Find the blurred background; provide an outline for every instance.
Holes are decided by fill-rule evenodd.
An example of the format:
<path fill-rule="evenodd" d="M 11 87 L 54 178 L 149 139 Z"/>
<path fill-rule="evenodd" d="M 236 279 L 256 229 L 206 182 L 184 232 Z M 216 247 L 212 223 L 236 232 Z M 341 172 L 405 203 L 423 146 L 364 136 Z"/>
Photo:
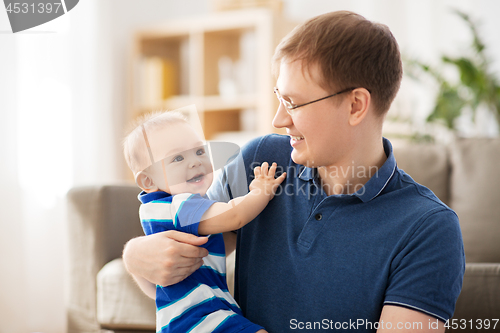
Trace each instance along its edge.
<path fill-rule="evenodd" d="M 68 244 L 65 201 L 66 192 L 77 185 L 128 183 L 131 178 L 122 157 L 121 143 L 127 123 L 142 112 L 179 107 L 196 103 L 207 139 L 232 141 L 241 145 L 249 138 L 273 131 L 270 122 L 277 106 L 272 90 L 274 83 L 270 70 L 270 58 L 277 43 L 295 25 L 316 15 L 335 10 L 352 10 L 372 20 L 388 25 L 398 41 L 405 60 L 406 73 L 400 92 L 388 115 L 385 135 L 397 142 L 424 140 L 446 144 L 458 136 L 498 136 L 498 117 L 500 89 L 496 90 L 500 71 L 500 0 L 285 0 L 281 1 L 129 0 L 81 0 L 71 12 L 55 20 L 21 33 L 12 34 L 6 12 L 0 8 L 0 182 L 2 190 L 0 204 L 0 332 L 66 332 L 65 306 Z M 475 75 L 494 88 L 491 96 L 483 92 L 468 78 Z M 467 20 L 473 23 L 482 44 L 474 43 L 474 32 Z M 229 12 L 241 5 L 248 14 Z M 224 19 L 211 19 L 215 12 Z M 268 9 L 254 9 L 255 4 Z"/>

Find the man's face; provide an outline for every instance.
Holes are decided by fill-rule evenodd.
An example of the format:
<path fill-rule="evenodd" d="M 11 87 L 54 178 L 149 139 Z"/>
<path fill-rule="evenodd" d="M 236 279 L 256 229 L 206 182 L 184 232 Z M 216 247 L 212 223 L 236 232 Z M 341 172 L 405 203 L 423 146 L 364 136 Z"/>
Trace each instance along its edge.
<path fill-rule="evenodd" d="M 154 159 L 157 162 L 148 169 L 154 182 L 160 189 L 173 195 L 181 193 L 197 193 L 203 196 L 207 191 L 213 180 L 213 171 L 209 156 L 206 147 L 192 127 L 182 121 L 174 124 L 168 125 L 165 129 L 155 130 L 148 134 L 148 138 Z"/>
<path fill-rule="evenodd" d="M 273 120 L 273 126 L 277 128 L 286 128 L 287 133 L 290 137 L 290 143 L 293 148 L 291 156 L 294 162 L 309 167 L 331 166 L 344 162 L 351 147 L 349 127 L 349 102 L 348 93 L 346 93 L 295 109 L 292 117 L 281 103 Z M 282 97 L 295 105 L 306 103 L 329 95 L 336 92 L 326 91 L 318 85 L 320 79 L 318 66 L 313 66 L 308 70 L 303 70 L 301 61 L 287 62 L 281 62 L 280 73 L 276 85 Z"/>

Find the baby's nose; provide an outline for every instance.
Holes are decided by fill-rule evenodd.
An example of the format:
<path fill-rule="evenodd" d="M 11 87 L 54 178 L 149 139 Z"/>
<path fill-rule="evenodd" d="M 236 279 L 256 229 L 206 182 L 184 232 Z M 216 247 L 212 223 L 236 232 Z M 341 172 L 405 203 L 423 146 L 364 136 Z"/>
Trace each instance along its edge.
<path fill-rule="evenodd" d="M 198 157 L 194 157 L 190 159 L 189 167 L 192 168 L 196 167 L 201 165 L 202 163 L 201 159 Z"/>

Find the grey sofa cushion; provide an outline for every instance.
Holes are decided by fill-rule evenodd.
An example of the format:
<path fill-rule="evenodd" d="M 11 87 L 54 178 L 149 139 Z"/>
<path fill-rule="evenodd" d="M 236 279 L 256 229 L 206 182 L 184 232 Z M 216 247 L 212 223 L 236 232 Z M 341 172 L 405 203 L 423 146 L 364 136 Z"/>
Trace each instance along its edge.
<path fill-rule="evenodd" d="M 457 319 L 458 323 L 464 325 L 459 321 L 465 319 L 466 321 L 473 320 L 473 324 L 481 324 L 475 320 L 482 319 L 499 319 L 500 309 L 500 264 L 472 263 L 467 263 L 462 290 L 457 302 L 455 312 L 453 318 Z M 471 329 L 470 322 L 467 322 L 467 329 L 457 329 L 457 331 L 464 332 L 479 332 L 485 330 Z M 497 322 L 495 331 L 500 331 L 500 322 Z M 490 331 L 495 323 L 491 322 Z"/>
<path fill-rule="evenodd" d="M 394 154 L 399 168 L 403 170 L 407 173 L 417 182 L 427 187 L 434 192 L 437 197 L 446 204 L 449 204 L 449 170 L 448 155 L 446 147 L 440 145 L 426 144 L 411 144 L 413 145 L 394 146 Z"/>
<path fill-rule="evenodd" d="M 500 172 L 499 168 L 500 162 L 500 139 L 475 139 L 469 138 L 467 139 L 459 139 L 451 146 L 451 158 L 453 166 L 451 180 L 451 208 L 455 210 L 459 217 L 462 231 L 467 262 L 500 262 Z"/>
<path fill-rule="evenodd" d="M 101 327 L 112 329 L 150 329 L 154 331 L 156 322 L 155 315 L 155 302 L 144 294 L 125 270 L 122 259 L 115 259 L 104 266 L 97 275 L 97 319 Z"/>

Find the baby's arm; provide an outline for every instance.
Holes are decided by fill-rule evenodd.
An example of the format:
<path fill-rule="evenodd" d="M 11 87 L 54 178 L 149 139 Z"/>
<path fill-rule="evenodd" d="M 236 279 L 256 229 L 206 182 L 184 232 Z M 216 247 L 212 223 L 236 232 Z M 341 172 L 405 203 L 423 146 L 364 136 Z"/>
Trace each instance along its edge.
<path fill-rule="evenodd" d="M 286 172 L 274 179 L 277 166 L 275 162 L 269 169 L 268 163 L 264 162 L 261 167 L 255 167 L 254 172 L 255 178 L 251 183 L 249 187 L 250 191 L 247 195 L 233 199 L 227 203 L 214 203 L 203 215 L 197 231 L 201 235 L 215 234 L 239 229 L 254 219 L 266 207 L 268 203 L 274 196 L 276 189 L 286 177 Z"/>

